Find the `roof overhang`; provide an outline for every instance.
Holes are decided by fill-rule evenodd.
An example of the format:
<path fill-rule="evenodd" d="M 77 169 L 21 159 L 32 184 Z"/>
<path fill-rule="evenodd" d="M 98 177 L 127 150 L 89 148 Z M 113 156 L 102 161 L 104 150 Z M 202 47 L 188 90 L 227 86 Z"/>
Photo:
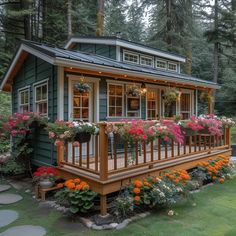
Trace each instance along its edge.
<path fill-rule="evenodd" d="M 167 76 L 153 74 L 131 70 L 108 66 L 85 62 L 69 59 L 57 57 L 52 57 L 33 48 L 25 44 L 21 44 L 5 75 L 0 87 L 0 90 L 6 91 L 10 91 L 9 87 L 10 88 L 13 81 L 14 76 L 16 75 L 24 61 L 29 53 L 49 63 L 57 66 L 78 68 L 79 69 L 83 69 L 92 71 L 108 73 L 112 73 L 118 75 L 123 75 L 140 78 L 146 78 L 151 80 L 158 81 L 157 80 L 171 83 L 175 82 L 193 86 L 198 87 L 206 88 L 219 89 L 220 87 L 219 85 L 211 83 L 207 83 L 198 81 L 195 81 Z"/>
<path fill-rule="evenodd" d="M 73 37 L 69 39 L 64 48 L 67 49 L 71 48 L 73 44 L 77 43 L 100 44 L 110 45 L 123 47 L 126 48 L 133 50 L 136 50 L 143 53 L 150 54 L 157 56 L 162 57 L 173 60 L 185 63 L 186 62 L 186 58 L 174 54 L 168 53 L 163 52 L 153 48 L 153 49 L 144 45 L 138 45 L 134 43 L 122 40 L 118 38 L 117 39 L 111 38 L 112 39 L 96 38 L 87 38 L 83 37 L 79 38 L 73 38 Z"/>

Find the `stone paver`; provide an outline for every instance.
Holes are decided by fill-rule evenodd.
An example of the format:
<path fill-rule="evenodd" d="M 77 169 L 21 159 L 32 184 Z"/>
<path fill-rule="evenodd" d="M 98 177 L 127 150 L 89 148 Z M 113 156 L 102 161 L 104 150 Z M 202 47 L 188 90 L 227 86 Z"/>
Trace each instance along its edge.
<path fill-rule="evenodd" d="M 0 228 L 7 225 L 12 223 L 13 222 L 17 219 L 18 219 L 19 216 L 17 212 L 12 210 L 0 210 Z"/>
<path fill-rule="evenodd" d="M 10 204 L 15 203 L 23 199 L 22 198 L 21 196 L 17 194 L 5 193 L 1 193 L 0 196 L 0 204 Z"/>
<path fill-rule="evenodd" d="M 42 236 L 46 235 L 46 231 L 43 227 L 39 226 L 27 225 L 21 225 L 23 226 L 18 226 L 12 227 L 8 229 L 2 233 L 0 233 L 0 236 Z"/>
<path fill-rule="evenodd" d="M 0 185 L 0 192 L 3 192 L 8 190 L 12 187 L 9 185 Z"/>

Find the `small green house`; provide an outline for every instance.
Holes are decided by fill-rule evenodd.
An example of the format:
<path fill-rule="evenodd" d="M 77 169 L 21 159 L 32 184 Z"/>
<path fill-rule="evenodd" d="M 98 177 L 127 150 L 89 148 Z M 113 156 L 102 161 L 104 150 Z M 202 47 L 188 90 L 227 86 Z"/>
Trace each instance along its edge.
<path fill-rule="evenodd" d="M 116 37 L 73 37 L 68 40 L 64 48 L 60 48 L 29 41 L 22 41 L 0 85 L 1 90 L 10 92 L 12 96 L 12 112 L 20 112 L 33 111 L 48 117 L 50 121 L 58 120 L 79 120 L 95 122 L 104 121 L 118 121 L 122 119 L 139 119 L 156 120 L 164 117 L 169 119 L 181 113 L 185 120 L 198 112 L 198 100 L 199 92 L 203 91 L 210 94 L 220 86 L 212 82 L 192 77 L 181 73 L 181 65 L 186 62 L 186 58 L 176 54 L 163 51 Z M 46 132 L 42 130 L 34 143 L 34 153 L 33 162 L 37 165 L 56 165 L 56 150 L 48 138 Z M 84 81 L 92 88 L 88 93 L 80 93 L 74 87 L 79 81 Z M 178 91 L 179 97 L 167 105 L 165 101 L 165 93 L 171 90 Z M 135 90 L 140 92 L 137 96 L 133 96 L 131 92 Z"/>

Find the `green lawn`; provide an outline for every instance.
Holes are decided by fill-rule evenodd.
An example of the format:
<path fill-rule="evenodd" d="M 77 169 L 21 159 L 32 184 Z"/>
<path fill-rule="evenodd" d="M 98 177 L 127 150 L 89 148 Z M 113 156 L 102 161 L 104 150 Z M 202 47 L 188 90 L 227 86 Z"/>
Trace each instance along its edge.
<path fill-rule="evenodd" d="M 93 231 L 87 229 L 79 223 L 73 223 L 56 211 L 48 208 L 39 208 L 38 203 L 31 198 L 29 194 L 23 192 L 19 193 L 25 198 L 20 202 L 10 206 L 1 206 L 0 209 L 13 209 L 19 212 L 20 218 L 10 226 L 26 224 L 40 225 L 46 228 L 48 236 L 60 236 L 64 235 L 69 236 L 92 235 L 90 236 L 123 235 L 137 235 L 144 236 L 148 235 L 163 236 L 196 236 L 200 235 L 213 236 L 236 236 L 236 178 L 223 184 L 215 184 L 204 189 L 199 193 L 195 193 L 194 195 L 196 206 L 192 206 L 192 202 L 181 206 L 177 206 L 173 209 L 179 214 L 171 217 L 166 215 L 166 211 L 153 214 L 141 220 L 132 223 L 125 229 L 118 231 Z M 1 228 L 1 232 L 8 228 L 9 227 Z"/>
<path fill-rule="evenodd" d="M 232 127 L 231 130 L 231 135 L 232 139 L 230 140 L 232 140 L 232 144 L 236 144 L 236 127 Z"/>

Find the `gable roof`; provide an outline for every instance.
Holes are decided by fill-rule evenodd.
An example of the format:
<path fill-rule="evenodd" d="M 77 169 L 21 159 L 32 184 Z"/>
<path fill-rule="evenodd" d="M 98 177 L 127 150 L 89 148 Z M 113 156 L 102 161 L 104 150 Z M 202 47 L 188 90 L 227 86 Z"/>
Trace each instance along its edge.
<path fill-rule="evenodd" d="M 98 44 L 102 44 L 109 45 L 118 46 L 126 48 L 133 50 L 136 50 L 140 52 L 150 54 L 161 57 L 181 62 L 186 62 L 186 58 L 178 54 L 162 50 L 149 46 L 139 43 L 133 42 L 128 40 L 113 36 L 102 36 L 98 37 L 94 36 L 81 36 L 77 37 L 73 36 L 71 37 L 70 37 L 66 44 L 64 48 L 66 49 L 70 49 L 73 44 L 77 43 Z"/>
<path fill-rule="evenodd" d="M 50 46 L 43 44 L 27 41 L 23 41 L 19 48 L 8 69 L 6 73 L 0 86 L 0 90 L 3 90 L 7 82 L 17 73 L 15 68 L 20 66 L 19 62 L 23 62 L 20 59 L 22 56 L 28 53 L 32 54 L 46 61 L 51 64 L 60 66 L 69 67 L 92 70 L 104 72 L 111 72 L 115 74 L 119 74 L 133 76 L 137 76 L 142 77 L 149 78 L 153 80 L 161 80 L 167 82 L 174 82 L 209 88 L 218 89 L 220 86 L 213 82 L 189 76 L 184 74 L 180 74 L 168 71 L 158 70 L 158 69 L 140 65 L 129 64 L 117 61 L 112 59 L 97 55 L 81 52 L 76 51 L 72 51 L 60 48 Z"/>

